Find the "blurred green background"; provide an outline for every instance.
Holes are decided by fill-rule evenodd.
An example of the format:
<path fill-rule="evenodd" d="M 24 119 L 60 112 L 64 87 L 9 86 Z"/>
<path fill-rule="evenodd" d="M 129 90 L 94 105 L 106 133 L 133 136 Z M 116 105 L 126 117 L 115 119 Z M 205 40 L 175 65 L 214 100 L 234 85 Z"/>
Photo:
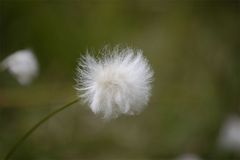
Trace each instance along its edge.
<path fill-rule="evenodd" d="M 31 160 L 49 160 L 106 159 L 174 159 L 184 153 L 194 153 L 205 159 L 240 159 L 240 153 L 222 150 L 218 145 L 219 131 L 225 118 L 230 114 L 240 114 L 240 1 L 226 0 L 227 1 L 187 0 L 183 1 L 171 0 L 158 1 L 154 0 L 65 0 L 0 0 L 0 60 L 20 49 L 31 48 L 35 53 L 40 63 L 40 75 L 30 86 L 20 86 L 14 78 L 6 72 L 0 72 L 0 157 L 4 156 L 13 144 L 32 126 L 45 115 L 76 97 L 74 86 L 75 67 L 78 59 L 88 49 L 98 50 L 107 44 L 112 46 L 119 44 L 142 49 L 149 60 L 155 73 L 152 96 L 148 107 L 140 115 L 132 117 L 124 117 L 108 122 L 93 114 L 87 106 L 78 104 L 59 114 L 42 126 L 17 150 L 12 159 Z"/>

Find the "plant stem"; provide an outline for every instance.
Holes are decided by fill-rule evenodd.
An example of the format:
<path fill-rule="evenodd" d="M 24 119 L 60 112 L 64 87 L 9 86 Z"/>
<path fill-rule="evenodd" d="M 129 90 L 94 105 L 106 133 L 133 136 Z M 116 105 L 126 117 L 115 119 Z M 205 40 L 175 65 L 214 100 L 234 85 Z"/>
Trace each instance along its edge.
<path fill-rule="evenodd" d="M 46 116 L 41 120 L 37 123 L 24 134 L 22 138 L 18 140 L 16 144 L 12 147 L 6 155 L 4 159 L 2 160 L 8 160 L 11 156 L 16 150 L 30 135 L 45 122 L 58 113 L 62 111 L 78 101 L 80 99 L 78 98 L 74 100 L 67 104 L 66 104 L 63 106 L 57 109 L 51 113 Z"/>

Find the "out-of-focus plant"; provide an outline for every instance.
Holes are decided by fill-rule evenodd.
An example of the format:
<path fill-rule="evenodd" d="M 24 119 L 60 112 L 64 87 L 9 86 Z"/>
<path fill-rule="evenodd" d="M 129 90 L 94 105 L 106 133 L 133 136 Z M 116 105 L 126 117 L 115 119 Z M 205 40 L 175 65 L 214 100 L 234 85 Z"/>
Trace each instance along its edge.
<path fill-rule="evenodd" d="M 27 85 L 31 83 L 33 79 L 37 77 L 38 75 L 39 69 L 39 65 L 36 57 L 32 51 L 28 49 L 24 49 L 26 50 L 20 50 L 15 52 L 3 60 L 0 64 L 0 69 L 3 70 L 8 70 L 17 80 L 21 85 Z"/>

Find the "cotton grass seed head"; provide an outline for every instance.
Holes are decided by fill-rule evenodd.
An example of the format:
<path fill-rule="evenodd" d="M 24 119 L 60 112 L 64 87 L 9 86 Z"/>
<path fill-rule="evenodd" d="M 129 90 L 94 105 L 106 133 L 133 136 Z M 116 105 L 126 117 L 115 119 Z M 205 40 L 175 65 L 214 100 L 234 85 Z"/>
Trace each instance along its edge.
<path fill-rule="evenodd" d="M 114 47 L 113 49 L 105 48 L 100 51 L 102 58 L 96 58 L 92 56 L 88 53 L 80 59 L 77 69 L 76 88 L 78 92 L 78 96 L 82 98 L 90 107 L 93 112 L 97 114 L 101 114 L 107 119 L 111 118 L 115 118 L 122 114 L 131 115 L 137 114 L 142 111 L 147 104 L 149 100 L 150 95 L 153 72 L 146 58 L 143 57 L 142 50 L 136 50 L 129 48 L 124 48 Z"/>
<path fill-rule="evenodd" d="M 25 50 L 20 50 L 15 52 L 9 56 L 4 59 L 0 64 L 0 69 L 3 70 L 8 70 L 10 74 L 14 76 L 21 85 L 27 85 L 31 83 L 33 79 L 37 77 L 38 76 L 39 68 L 38 62 L 37 59 L 32 50 L 28 49 L 23 49 Z"/>

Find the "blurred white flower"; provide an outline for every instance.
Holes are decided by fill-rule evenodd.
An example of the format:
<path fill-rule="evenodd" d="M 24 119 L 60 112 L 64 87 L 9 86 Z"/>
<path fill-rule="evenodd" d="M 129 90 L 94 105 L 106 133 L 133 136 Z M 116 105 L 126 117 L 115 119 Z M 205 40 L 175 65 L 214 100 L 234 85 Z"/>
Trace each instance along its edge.
<path fill-rule="evenodd" d="M 198 156 L 194 154 L 190 153 L 185 153 L 187 154 L 183 154 L 179 156 L 176 160 L 200 160 L 202 159 Z"/>
<path fill-rule="evenodd" d="M 147 60 L 143 56 L 141 50 L 134 50 L 130 48 L 121 49 L 118 47 L 116 47 L 111 50 L 111 49 L 106 48 L 101 51 L 103 55 L 102 59 L 96 59 L 88 54 L 82 58 L 79 62 L 77 70 L 77 74 L 76 83 L 77 81 L 76 90 L 78 91 L 79 97 L 81 97 L 89 104 L 91 109 L 94 113 L 98 113 L 103 114 L 104 118 L 115 118 L 122 114 L 133 115 L 142 111 L 144 107 L 148 104 L 151 89 L 151 85 L 153 74 L 153 72 Z"/>
<path fill-rule="evenodd" d="M 233 115 L 229 117 L 228 118 L 224 123 L 222 128 L 220 132 L 219 143 L 220 147 L 226 150 L 239 152 L 240 150 L 240 117 L 235 115 Z"/>
<path fill-rule="evenodd" d="M 38 74 L 39 66 L 38 68 L 38 63 L 36 58 L 32 52 L 32 51 L 27 49 L 25 50 L 20 50 L 14 53 L 6 58 L 1 62 L 0 67 L 3 70 L 8 70 L 17 80 L 21 85 L 26 85 L 30 83 Z"/>

